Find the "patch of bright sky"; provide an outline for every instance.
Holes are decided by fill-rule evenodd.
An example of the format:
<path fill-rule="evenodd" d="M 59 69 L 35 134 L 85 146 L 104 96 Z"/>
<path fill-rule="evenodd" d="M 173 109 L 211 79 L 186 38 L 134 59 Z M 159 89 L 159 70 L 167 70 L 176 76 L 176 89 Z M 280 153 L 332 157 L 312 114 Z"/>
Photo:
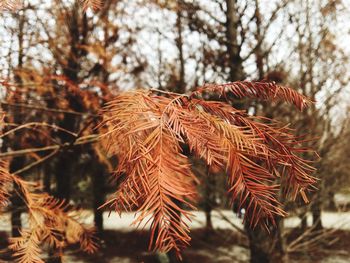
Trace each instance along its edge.
<path fill-rule="evenodd" d="M 162 9 L 146 1 L 132 0 L 118 3 L 119 8 L 123 10 L 123 14 L 112 19 L 126 29 L 120 29 L 120 42 L 115 45 L 122 45 L 130 36 L 130 32 L 136 32 L 135 42 L 126 48 L 137 54 L 140 60 L 147 62 L 146 70 L 142 75 L 144 86 L 157 88 L 159 84 L 159 75 L 165 85 L 167 72 L 178 71 L 178 52 L 175 45 L 176 33 L 176 14 L 170 10 Z M 289 22 L 286 12 L 296 11 L 299 5 L 290 0 L 289 7 L 279 14 L 266 33 L 266 47 L 276 42 L 269 59 L 271 69 L 277 65 L 289 63 L 293 75 L 298 76 L 300 67 L 297 63 L 298 59 L 297 55 L 293 50 L 297 40 L 294 25 Z M 225 82 L 225 76 L 218 75 L 215 69 L 209 68 L 204 71 L 200 67 L 203 46 L 206 45 L 213 50 L 218 50 L 222 48 L 217 41 L 209 41 L 204 34 L 191 31 L 185 26 L 183 29 L 186 81 L 191 86 L 197 78 L 202 82 Z M 337 22 L 332 28 L 337 40 L 336 42 L 346 53 L 350 53 L 349 20 L 349 12 L 345 12 L 343 16 L 339 17 Z M 207 20 L 209 24 L 215 25 L 217 20 L 225 23 L 225 15 L 216 1 L 198 0 L 197 2 L 213 17 L 202 11 L 199 15 Z M 7 31 L 0 27 L 0 35 L 3 47 L 0 51 L 0 64 L 5 65 L 7 62 L 6 58 L 11 49 L 15 50 L 19 48 L 16 42 L 12 43 L 3 40 L 9 39 Z M 276 7 L 277 0 L 260 0 L 260 6 L 263 19 L 270 17 L 271 13 Z M 27 50 L 33 58 L 40 54 L 40 58 L 49 61 L 51 55 L 44 46 L 37 45 Z M 119 86 L 128 89 L 135 86 L 134 80 L 122 72 L 116 72 L 111 75 L 116 77 L 120 82 Z M 244 66 L 249 79 L 257 79 L 254 55 L 245 61 Z M 55 28 L 55 20 L 46 16 L 46 9 L 52 4 L 50 0 L 45 0 L 40 4 L 41 10 L 37 11 L 40 17 L 45 18 L 50 27 Z M 317 97 L 319 108 L 332 90 L 336 90 L 338 85 L 328 81 L 326 85 L 327 91 L 319 93 Z M 242 56 L 247 56 L 255 42 L 253 35 L 248 33 L 246 44 L 242 48 Z M 248 25 L 254 10 L 254 5 L 249 1 L 248 6 L 242 19 L 244 25 Z M 12 26 L 16 25 L 10 15 L 1 15 L 0 23 Z M 37 20 L 33 19 L 30 26 L 45 39 L 45 35 L 37 24 Z M 117 68 L 122 62 L 122 58 L 119 54 L 115 54 L 112 65 Z M 102 31 L 97 29 L 94 33 L 97 39 L 103 39 Z M 92 12 L 88 11 L 88 17 L 96 22 L 96 18 Z M 240 1 L 240 10 L 244 7 L 247 1 Z M 254 32 L 254 23 L 250 23 L 249 31 Z M 37 5 L 40 0 L 31 0 L 32 5 Z M 350 0 L 345 0 L 344 7 L 349 6 Z M 264 26 L 271 21 L 263 20 Z M 16 61 L 15 55 L 13 55 L 12 62 Z M 38 66 L 35 61 L 32 66 Z M 317 2 L 311 0 L 312 5 Z"/>

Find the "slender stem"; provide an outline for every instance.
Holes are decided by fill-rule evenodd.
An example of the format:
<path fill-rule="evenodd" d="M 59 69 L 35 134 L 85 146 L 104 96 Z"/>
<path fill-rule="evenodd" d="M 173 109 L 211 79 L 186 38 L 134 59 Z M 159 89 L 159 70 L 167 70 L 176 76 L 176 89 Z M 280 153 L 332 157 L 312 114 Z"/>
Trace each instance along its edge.
<path fill-rule="evenodd" d="M 31 126 L 44 126 L 59 130 L 63 131 L 76 137 L 78 135 L 75 133 L 60 127 L 54 124 L 50 124 L 43 122 L 31 122 L 22 125 L 18 125 L 17 127 L 10 130 L 1 135 L 0 134 L 0 138 L 2 138 L 12 133 L 22 129 L 27 128 Z M 15 126 L 18 124 L 6 124 L 4 125 L 11 126 Z"/>
<path fill-rule="evenodd" d="M 19 156 L 24 155 L 29 153 L 46 151 L 60 149 L 58 148 L 64 147 L 80 145 L 84 144 L 91 143 L 98 141 L 99 137 L 98 135 L 93 135 L 95 136 L 88 135 L 90 136 L 86 136 L 82 137 L 78 140 L 72 144 L 70 143 L 66 143 L 62 145 L 54 145 L 37 148 L 32 148 L 6 152 L 4 153 L 0 153 L 0 157 Z"/>
<path fill-rule="evenodd" d="M 29 170 L 42 163 L 46 161 L 55 155 L 59 152 L 59 149 L 57 149 L 52 152 L 44 157 L 34 162 L 33 162 L 26 166 L 14 172 L 14 174 L 18 175 Z"/>
<path fill-rule="evenodd" d="M 0 104 L 3 106 L 15 107 L 19 107 L 36 110 L 51 112 L 58 113 L 70 114 L 75 115 L 82 116 L 86 115 L 93 116 L 99 116 L 99 115 L 94 113 L 84 112 L 71 111 L 59 109 L 53 109 L 41 106 L 37 106 L 28 104 L 16 103 L 9 103 L 4 101 L 0 101 Z"/>

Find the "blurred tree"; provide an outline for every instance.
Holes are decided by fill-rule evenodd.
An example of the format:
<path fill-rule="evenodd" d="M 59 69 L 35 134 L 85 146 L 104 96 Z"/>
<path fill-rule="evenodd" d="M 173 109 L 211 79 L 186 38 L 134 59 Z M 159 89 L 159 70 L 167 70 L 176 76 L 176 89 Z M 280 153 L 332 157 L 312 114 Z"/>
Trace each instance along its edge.
<path fill-rule="evenodd" d="M 111 172 L 111 161 L 99 145 L 89 145 L 96 140 L 97 132 L 92 128 L 101 121 L 96 114 L 103 104 L 123 88 L 157 87 L 162 90 L 185 93 L 207 82 L 224 82 L 245 79 L 270 80 L 297 88 L 300 93 L 323 102 L 309 108 L 304 116 L 296 116 L 290 108 L 279 103 L 253 102 L 249 99 L 234 97 L 230 103 L 237 108 L 247 108 L 250 115 L 262 115 L 287 122 L 297 123 L 296 130 L 300 136 L 307 132 L 306 140 L 321 135 L 320 143 L 306 142 L 309 147 L 316 144 L 323 158 L 318 164 L 321 190 L 313 197 L 311 206 L 315 225 L 321 229 L 321 213 L 323 204 L 337 191 L 336 181 L 332 179 L 337 171 L 341 182 L 345 181 L 345 168 L 340 169 L 341 157 L 347 146 L 335 144 L 346 132 L 346 126 L 339 128 L 338 122 L 334 120 L 335 105 L 348 81 L 346 54 L 340 46 L 332 28 L 336 25 L 342 10 L 342 1 L 321 1 L 316 4 L 310 1 L 275 1 L 270 6 L 259 0 L 249 1 L 222 0 L 210 2 L 200 1 L 118 1 L 114 0 L 98 1 L 83 1 L 85 6 L 81 9 L 79 1 L 69 3 L 57 0 L 50 3 L 40 3 L 23 7 L 18 15 L 12 18 L 16 23 L 6 22 L 4 40 L 9 37 L 12 44 L 9 49 L 3 40 L 2 46 L 10 51 L 0 59 L 4 64 L 1 69 L 3 76 L 14 85 L 7 86 L 2 105 L 16 120 L 7 120 L 15 125 L 34 123 L 26 128 L 25 133 L 20 129 L 4 140 L 3 149 L 14 151 L 24 148 L 51 146 L 53 142 L 60 147 L 28 156 L 18 155 L 13 158 L 10 168 L 32 177 L 36 176 L 32 168 L 39 166 L 43 175 L 44 188 L 62 198 L 93 208 L 96 227 L 102 231 L 102 210 L 97 209 L 104 201 L 106 175 Z M 274 242 L 264 232 L 245 227 L 250 241 L 252 262 L 278 261 L 285 257 L 283 219 L 273 231 Z M 204 180 L 202 205 L 206 212 L 208 229 L 211 224 L 211 211 L 216 205 L 213 200 L 221 190 L 221 182 L 225 176 L 216 174 Z M 297 207 L 288 203 L 285 208 L 291 211 L 302 210 L 301 217 L 309 211 L 310 206 Z M 206 94 L 207 99 L 218 99 L 218 95 Z M 14 224 L 18 224 L 19 215 L 14 213 Z M 9 13 L 4 12 L 1 16 L 9 20 Z M 151 20 L 154 13 L 161 21 Z M 78 189 L 87 193 L 78 195 Z M 310 158 L 305 152 L 303 158 Z M 90 189 L 94 197 L 88 195 Z"/>

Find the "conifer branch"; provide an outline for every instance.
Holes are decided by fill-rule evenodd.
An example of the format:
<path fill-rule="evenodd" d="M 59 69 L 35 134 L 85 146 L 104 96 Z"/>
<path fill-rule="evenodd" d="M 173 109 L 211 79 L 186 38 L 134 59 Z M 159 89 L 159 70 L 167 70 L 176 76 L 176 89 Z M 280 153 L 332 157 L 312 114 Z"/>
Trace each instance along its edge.
<path fill-rule="evenodd" d="M 103 135 L 109 143 L 109 151 L 120 159 L 116 174 L 120 184 L 113 198 L 105 204 L 119 211 L 136 209 L 139 214 L 134 223 L 141 224 L 147 219 L 151 221 L 151 235 L 150 248 L 166 252 L 173 249 L 180 256 L 181 249 L 189 243 L 188 228 L 180 215 L 187 219 L 191 214 L 184 207 L 193 208 L 196 192 L 194 187 L 197 180 L 191 172 L 188 157 L 182 154 L 180 144 L 188 144 L 191 151 L 204 160 L 211 167 L 218 167 L 227 172 L 228 178 L 228 190 L 233 200 L 237 200 L 240 206 L 246 209 L 245 220 L 249 220 L 252 227 L 262 225 L 268 229 L 269 225 L 275 223 L 275 216 L 286 216 L 275 194 L 282 187 L 286 188 L 286 194 L 294 198 L 299 193 L 306 202 L 305 192 L 317 182 L 311 175 L 315 170 L 308 162 L 300 157 L 300 153 L 310 150 L 302 147 L 302 142 L 292 134 L 292 130 L 268 119 L 250 117 L 243 111 L 236 110 L 229 103 L 204 100 L 202 95 L 207 92 L 215 92 L 229 99 L 233 95 L 240 98 L 245 97 L 287 101 L 302 109 L 309 104 L 310 100 L 291 89 L 268 83 L 261 83 L 244 81 L 220 85 L 207 85 L 198 89 L 188 96 L 172 93 L 158 95 L 151 91 L 136 91 L 122 93 L 106 105 L 103 112 L 104 122 L 100 125 L 108 129 Z M 286 186 L 282 186 L 276 183 L 280 177 L 285 178 Z"/>

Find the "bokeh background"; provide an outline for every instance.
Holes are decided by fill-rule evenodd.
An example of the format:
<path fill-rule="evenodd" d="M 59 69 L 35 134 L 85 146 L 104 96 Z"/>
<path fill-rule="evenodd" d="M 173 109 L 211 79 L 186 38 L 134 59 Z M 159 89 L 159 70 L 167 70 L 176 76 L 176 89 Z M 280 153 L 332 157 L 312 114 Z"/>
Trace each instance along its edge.
<path fill-rule="evenodd" d="M 96 255 L 85 255 L 73 246 L 60 258 L 52 256 L 52 251 L 47 253 L 47 262 L 178 262 L 174 255 L 149 252 L 147 248 L 149 233 L 129 225 L 134 219 L 133 213 L 124 213 L 121 217 L 99 208 L 118 185 L 109 179 L 118 161 L 108 155 L 97 141 L 98 131 L 94 128 L 100 120 L 98 113 L 103 104 L 121 91 L 143 88 L 185 93 L 207 83 L 223 83 L 241 80 L 270 81 L 293 88 L 316 102 L 302 112 L 286 104 L 237 99 L 234 106 L 251 114 L 273 118 L 289 125 L 305 140 L 305 146 L 315 149 L 321 157 L 317 160 L 306 152 L 304 158 L 310 158 L 317 169 L 315 176 L 320 179 L 316 190 L 309 193 L 310 203 L 297 199 L 295 203 L 282 202 L 289 215 L 280 219 L 272 233 L 244 227 L 241 213 L 236 206 L 230 207 L 226 194 L 226 174 L 209 171 L 203 163 L 193 159 L 194 172 L 201 178 L 199 210 L 195 212 L 191 226 L 193 239 L 190 247 L 183 252 L 184 262 L 350 262 L 350 91 L 349 87 L 350 21 L 350 0 L 157 0 L 103 0 L 99 10 L 88 9 L 84 11 L 79 1 L 34 0 L 24 2 L 15 10 L 1 10 L 0 18 L 0 106 L 7 114 L 3 132 L 25 124 L 26 128 L 1 137 L 1 157 L 10 161 L 10 171 L 28 180 L 40 181 L 44 190 L 81 208 L 85 222 L 96 226 L 102 246 Z M 6 247 L 8 237 L 17 236 L 21 225 L 25 227 L 26 213 L 20 198 L 14 194 L 9 208 L 2 212 L 0 221 L 1 247 Z M 0 252 L 3 261 L 11 261 L 6 251 Z M 69 145 L 55 152 L 50 146 L 58 146 Z"/>

